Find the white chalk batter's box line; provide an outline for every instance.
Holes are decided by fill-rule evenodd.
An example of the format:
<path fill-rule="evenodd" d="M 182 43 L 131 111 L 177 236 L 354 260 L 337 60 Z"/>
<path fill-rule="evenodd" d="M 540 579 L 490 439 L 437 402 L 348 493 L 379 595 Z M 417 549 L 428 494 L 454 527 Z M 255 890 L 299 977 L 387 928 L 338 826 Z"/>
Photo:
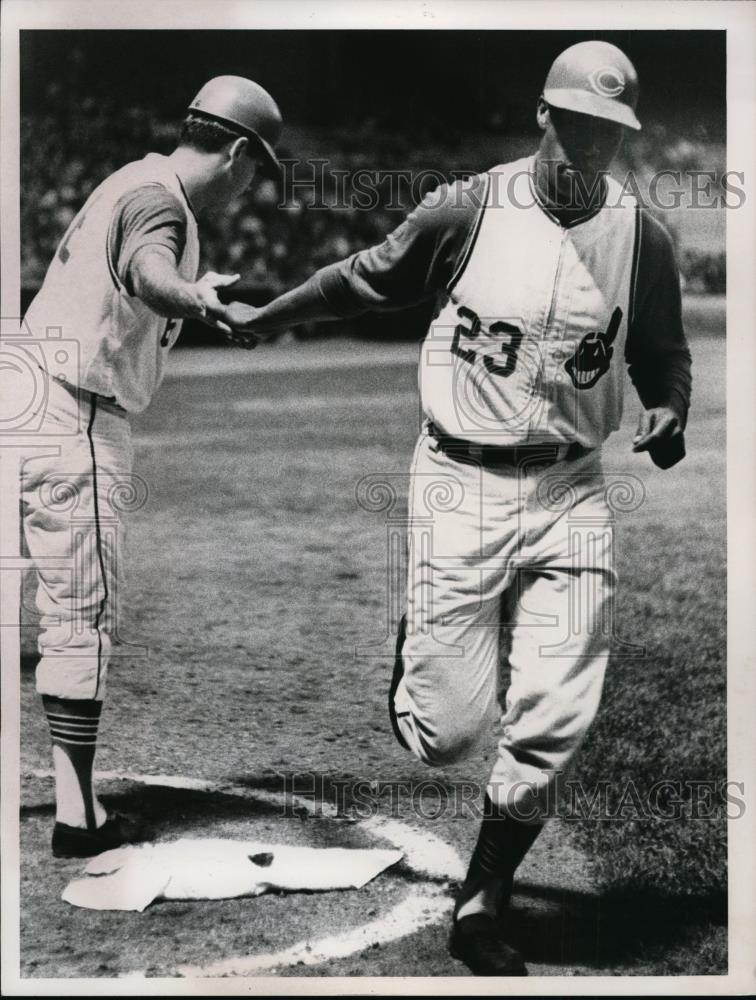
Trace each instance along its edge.
<path fill-rule="evenodd" d="M 330 960 L 347 958 L 374 946 L 388 944 L 442 921 L 451 910 L 452 902 L 442 885 L 422 884 L 413 886 L 408 895 L 383 916 L 353 929 L 313 941 L 303 940 L 286 949 L 273 953 L 226 958 L 206 966 L 181 965 L 170 971 L 169 975 L 186 978 L 241 977 L 274 973 L 281 969 L 297 965 L 318 965 Z M 397 820 L 380 817 L 368 817 L 357 824 L 373 837 L 387 840 L 404 853 L 403 861 L 414 873 L 431 879 L 462 880 L 465 871 L 463 862 L 454 848 L 433 834 Z M 95 773 L 97 781 L 121 781 L 160 787 L 227 795 L 296 807 L 316 816 L 338 819 L 337 806 L 290 794 L 177 775 L 147 775 L 129 772 L 106 771 Z M 118 979 L 144 980 L 148 978 L 142 970 L 121 974 Z M 32 770 L 29 776 L 50 780 L 54 773 L 46 770 Z"/>

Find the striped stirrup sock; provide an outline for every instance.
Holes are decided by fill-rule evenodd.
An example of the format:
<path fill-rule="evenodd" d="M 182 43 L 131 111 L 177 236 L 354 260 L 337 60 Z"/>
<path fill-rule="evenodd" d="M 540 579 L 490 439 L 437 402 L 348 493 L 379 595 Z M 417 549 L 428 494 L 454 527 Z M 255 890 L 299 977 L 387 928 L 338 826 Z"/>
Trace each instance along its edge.
<path fill-rule="evenodd" d="M 63 699 L 43 695 L 43 703 L 53 745 L 59 747 L 69 760 L 75 773 L 83 803 L 87 829 L 96 829 L 92 784 L 92 777 L 99 723 L 102 707 L 102 701 Z"/>

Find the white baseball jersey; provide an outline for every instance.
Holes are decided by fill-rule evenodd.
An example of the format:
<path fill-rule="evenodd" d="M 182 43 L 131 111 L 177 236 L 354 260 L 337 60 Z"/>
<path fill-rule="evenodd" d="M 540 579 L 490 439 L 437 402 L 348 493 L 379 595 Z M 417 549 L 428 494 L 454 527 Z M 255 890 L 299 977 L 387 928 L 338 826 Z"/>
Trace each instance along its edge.
<path fill-rule="evenodd" d="M 178 199 L 186 214 L 186 240 L 177 266 L 182 278 L 195 282 L 199 263 L 199 243 L 196 220 L 179 180 L 166 157 L 152 152 L 143 159 L 126 165 L 99 185 L 73 220 L 59 246 L 41 288 L 25 316 L 33 336 L 43 339 L 48 328 L 61 328 L 62 337 L 78 342 L 78 387 L 114 400 L 127 411 L 138 412 L 146 408 L 163 377 L 166 354 L 180 333 L 181 320 L 161 317 L 128 291 L 120 281 L 109 249 L 114 208 L 125 193 L 146 185 L 162 185 Z"/>
<path fill-rule="evenodd" d="M 656 219 L 637 205 L 633 197 L 607 176 L 604 201 L 591 213 L 557 218 L 538 199 L 531 180 L 532 158 L 509 163 L 432 191 L 384 241 L 319 270 L 299 291 L 303 302 L 326 303 L 335 316 L 355 317 L 369 310 L 396 310 L 426 302 L 436 306 L 423 347 L 420 378 L 424 410 L 439 431 L 453 437 L 497 445 L 577 442 L 592 448 L 620 424 L 625 363 L 644 407 L 672 406 L 684 425 L 691 396 L 690 355 L 683 330 L 679 276 L 670 236 Z"/>
<path fill-rule="evenodd" d="M 624 370 L 623 358 L 629 318 L 630 293 L 637 242 L 636 203 L 631 196 L 619 198 L 619 185 L 609 177 L 605 206 L 573 227 L 563 226 L 537 202 L 531 176 L 532 160 L 525 159 L 498 167 L 489 173 L 486 195 L 471 242 L 424 341 L 420 370 L 420 385 L 424 411 L 437 428 L 452 436 L 486 444 L 519 445 L 540 442 L 576 442 L 595 448 L 621 423 Z"/>

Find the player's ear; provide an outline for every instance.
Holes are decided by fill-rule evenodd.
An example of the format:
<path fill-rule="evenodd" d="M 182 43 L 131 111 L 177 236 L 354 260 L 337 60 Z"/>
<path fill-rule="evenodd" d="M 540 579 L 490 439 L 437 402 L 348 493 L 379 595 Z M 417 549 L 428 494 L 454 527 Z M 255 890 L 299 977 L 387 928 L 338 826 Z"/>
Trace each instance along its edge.
<path fill-rule="evenodd" d="M 536 116 L 537 125 L 541 131 L 545 131 L 551 122 L 549 108 L 542 94 L 538 99 L 537 103 Z"/>
<path fill-rule="evenodd" d="M 247 137 L 237 137 L 231 145 L 229 151 L 229 160 L 234 163 L 237 163 L 242 157 L 247 155 L 249 141 Z"/>

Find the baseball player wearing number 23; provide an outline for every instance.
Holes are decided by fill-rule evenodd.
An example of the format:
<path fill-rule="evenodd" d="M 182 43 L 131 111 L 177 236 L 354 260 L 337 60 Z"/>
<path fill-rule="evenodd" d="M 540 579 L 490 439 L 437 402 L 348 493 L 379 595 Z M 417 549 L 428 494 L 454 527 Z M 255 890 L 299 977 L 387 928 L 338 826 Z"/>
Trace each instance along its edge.
<path fill-rule="evenodd" d="M 690 397 L 690 356 L 682 328 L 679 277 L 668 235 L 607 173 L 626 129 L 636 129 L 637 77 L 626 55 L 610 44 L 591 41 L 568 48 L 554 61 L 535 112 L 542 137 L 535 156 L 506 164 L 432 193 L 385 242 L 317 272 L 308 282 L 246 318 L 246 330 L 259 334 L 297 320 L 355 315 L 367 309 L 396 308 L 433 298 L 437 306 L 421 351 L 420 382 L 424 424 L 414 455 L 411 480 L 407 612 L 399 631 L 389 708 L 396 737 L 414 756 L 433 766 L 458 761 L 476 744 L 496 703 L 502 622 L 511 677 L 479 835 L 454 911 L 450 951 L 478 975 L 526 975 L 523 957 L 507 937 L 506 916 L 515 871 L 542 828 L 555 788 L 597 713 L 608 658 L 615 579 L 611 516 L 601 462 L 602 442 L 621 425 L 625 360 L 643 406 L 633 450 L 648 451 L 656 464 L 666 468 L 684 456 L 683 434 Z"/>

